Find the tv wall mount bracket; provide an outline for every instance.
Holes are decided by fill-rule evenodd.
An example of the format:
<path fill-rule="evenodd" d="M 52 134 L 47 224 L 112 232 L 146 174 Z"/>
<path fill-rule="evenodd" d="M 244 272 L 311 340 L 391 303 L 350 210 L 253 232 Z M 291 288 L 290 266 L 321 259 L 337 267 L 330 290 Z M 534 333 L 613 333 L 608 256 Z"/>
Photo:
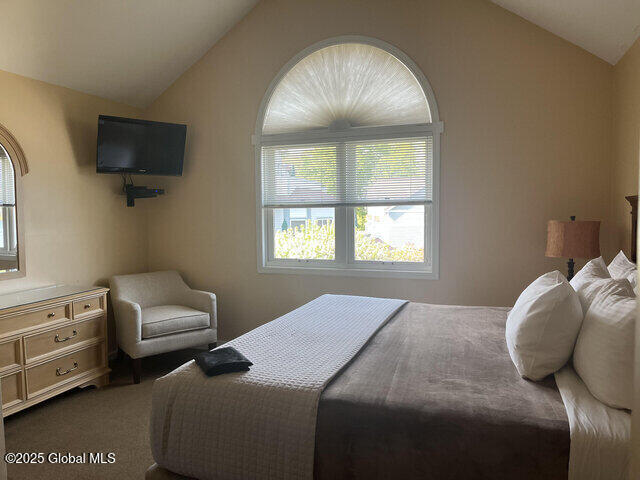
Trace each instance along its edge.
<path fill-rule="evenodd" d="M 144 186 L 135 186 L 130 174 L 128 182 L 126 176 L 123 173 L 123 190 L 126 195 L 126 203 L 127 207 L 135 207 L 135 198 L 154 198 L 165 193 L 163 189 L 151 188 Z"/>

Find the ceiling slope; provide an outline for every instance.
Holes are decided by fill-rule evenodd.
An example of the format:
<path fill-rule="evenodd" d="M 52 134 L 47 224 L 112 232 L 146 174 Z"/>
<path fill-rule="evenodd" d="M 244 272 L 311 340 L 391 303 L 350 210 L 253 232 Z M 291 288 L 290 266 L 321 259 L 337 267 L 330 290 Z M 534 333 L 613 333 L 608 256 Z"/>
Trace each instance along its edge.
<path fill-rule="evenodd" d="M 1 5 L 2 23 L 0 30 L 0 69 L 139 107 L 146 107 L 186 70 L 201 57 L 256 4 L 257 0 L 4 0 Z"/>
<path fill-rule="evenodd" d="M 218 41 L 231 28 L 254 7 L 256 0 L 3 0 L 0 34 L 0 69 L 143 108 L 147 106 Z M 496 4 L 583 48 L 612 64 L 616 63 L 640 35 L 640 0 L 491 0 Z"/>
<path fill-rule="evenodd" d="M 492 0 L 493 2 L 539 26 L 615 65 L 618 61 L 634 43 L 640 34 L 640 0 Z"/>

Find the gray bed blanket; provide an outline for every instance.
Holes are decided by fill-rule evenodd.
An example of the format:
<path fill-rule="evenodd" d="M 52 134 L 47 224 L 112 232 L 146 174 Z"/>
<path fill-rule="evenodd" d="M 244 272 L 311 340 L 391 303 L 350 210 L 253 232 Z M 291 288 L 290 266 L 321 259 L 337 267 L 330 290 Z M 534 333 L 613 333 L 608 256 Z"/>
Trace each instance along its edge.
<path fill-rule="evenodd" d="M 552 375 L 543 382 L 535 383 L 521 379 L 509 358 L 504 337 L 507 309 L 499 308 L 440 306 L 411 303 L 398 313 L 324 390 L 319 403 L 316 432 L 315 479 L 520 479 L 567 479 L 570 439 L 567 414 Z"/>
<path fill-rule="evenodd" d="M 257 328 L 227 343 L 238 350 L 254 363 L 249 371 L 208 377 L 191 361 L 156 381 L 153 389 L 150 433 L 153 457 L 158 465 L 173 472 L 203 480 L 285 480 L 308 479 L 313 477 L 316 412 L 322 389 L 360 350 L 367 342 L 407 301 L 401 300 L 335 295 L 324 295 L 283 316 Z"/>

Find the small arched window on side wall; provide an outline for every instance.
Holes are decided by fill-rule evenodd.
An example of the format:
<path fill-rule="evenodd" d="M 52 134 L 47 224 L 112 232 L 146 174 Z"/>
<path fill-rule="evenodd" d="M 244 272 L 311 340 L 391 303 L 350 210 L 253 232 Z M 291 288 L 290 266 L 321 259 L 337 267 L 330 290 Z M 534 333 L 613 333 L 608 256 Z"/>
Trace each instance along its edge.
<path fill-rule="evenodd" d="M 22 220 L 20 196 L 20 177 L 28 172 L 28 166 L 22 149 L 17 141 L 6 128 L 0 125 L 0 280 L 18 277 L 25 275 L 25 259 L 22 226 Z"/>
<path fill-rule="evenodd" d="M 306 49 L 289 62 L 272 82 L 262 103 L 253 139 L 256 159 L 258 270 L 265 273 L 307 273 L 429 278 L 438 278 L 439 168 L 440 135 L 443 130 L 433 92 L 423 73 L 405 54 L 387 43 L 372 38 L 347 36 L 327 40 Z"/>

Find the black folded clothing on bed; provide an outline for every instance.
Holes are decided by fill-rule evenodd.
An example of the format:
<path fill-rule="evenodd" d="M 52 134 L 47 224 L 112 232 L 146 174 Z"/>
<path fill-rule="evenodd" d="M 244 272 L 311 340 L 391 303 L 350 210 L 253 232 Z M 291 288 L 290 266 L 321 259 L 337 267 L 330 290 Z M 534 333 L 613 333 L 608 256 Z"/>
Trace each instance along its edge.
<path fill-rule="evenodd" d="M 243 371 L 248 371 L 250 366 L 254 364 L 233 347 L 222 347 L 209 352 L 202 352 L 197 354 L 194 358 L 195 361 L 207 376 L 213 376 L 227 373 Z"/>

